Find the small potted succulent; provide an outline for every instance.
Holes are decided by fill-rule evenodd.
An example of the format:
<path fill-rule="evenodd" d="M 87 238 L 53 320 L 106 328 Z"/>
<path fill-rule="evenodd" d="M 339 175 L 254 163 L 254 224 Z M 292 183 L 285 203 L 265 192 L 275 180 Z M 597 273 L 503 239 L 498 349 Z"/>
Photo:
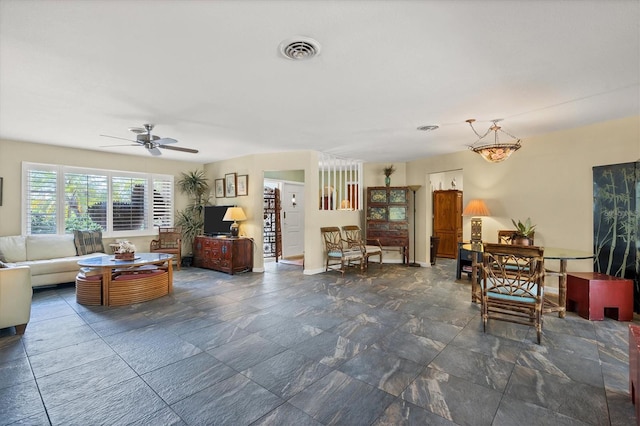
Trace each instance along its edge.
<path fill-rule="evenodd" d="M 513 218 L 512 221 L 513 224 L 516 228 L 516 230 L 512 236 L 511 240 L 512 244 L 523 245 L 531 245 L 536 225 L 533 225 L 528 217 L 524 223 L 519 220 L 516 222 Z"/>
<path fill-rule="evenodd" d="M 383 169 L 383 172 L 385 176 L 385 184 L 387 187 L 390 186 L 391 180 L 390 181 L 390 176 L 396 171 L 395 167 L 391 164 Z"/>

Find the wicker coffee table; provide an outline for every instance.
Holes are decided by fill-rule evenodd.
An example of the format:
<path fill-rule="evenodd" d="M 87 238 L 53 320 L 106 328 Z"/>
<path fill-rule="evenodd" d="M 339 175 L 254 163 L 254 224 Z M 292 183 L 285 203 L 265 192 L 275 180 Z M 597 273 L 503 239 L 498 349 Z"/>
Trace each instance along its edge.
<path fill-rule="evenodd" d="M 120 260 L 108 255 L 86 259 L 78 261 L 79 266 L 98 270 L 102 272 L 92 277 L 83 277 L 80 273 L 76 279 L 76 295 L 78 303 L 88 305 L 120 306 L 143 302 L 162 297 L 172 292 L 172 263 L 173 255 L 161 253 L 136 253 L 134 260 Z"/>

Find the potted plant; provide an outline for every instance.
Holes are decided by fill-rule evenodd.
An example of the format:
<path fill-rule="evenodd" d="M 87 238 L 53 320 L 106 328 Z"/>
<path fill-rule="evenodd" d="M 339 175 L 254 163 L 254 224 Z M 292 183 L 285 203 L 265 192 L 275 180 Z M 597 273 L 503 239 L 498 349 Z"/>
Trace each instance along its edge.
<path fill-rule="evenodd" d="M 181 178 L 176 183 L 177 187 L 180 192 L 187 195 L 190 199 L 188 206 L 183 210 L 177 212 L 175 224 L 181 228 L 183 242 L 187 247 L 185 259 L 185 264 L 190 263 L 188 257 L 192 258 L 193 242 L 196 236 L 202 234 L 204 223 L 204 208 L 208 201 L 209 184 L 203 170 L 197 170 L 181 174 Z"/>
<path fill-rule="evenodd" d="M 391 181 L 390 180 L 390 176 L 394 173 L 396 169 L 394 168 L 393 164 L 391 164 L 383 169 L 383 172 L 385 176 L 385 184 L 387 187 L 390 186 Z"/>
<path fill-rule="evenodd" d="M 533 225 L 528 217 L 524 223 L 519 220 L 517 222 L 513 219 L 511 219 L 513 224 L 516 228 L 516 230 L 512 236 L 511 240 L 512 244 L 525 245 L 530 245 L 532 242 L 532 237 L 533 237 L 536 225 Z"/>

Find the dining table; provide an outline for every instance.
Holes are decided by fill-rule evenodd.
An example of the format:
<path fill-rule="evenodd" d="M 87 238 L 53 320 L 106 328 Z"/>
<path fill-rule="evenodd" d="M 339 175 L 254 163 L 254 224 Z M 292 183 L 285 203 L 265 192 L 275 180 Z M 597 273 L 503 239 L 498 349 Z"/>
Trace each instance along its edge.
<path fill-rule="evenodd" d="M 559 318 L 565 318 L 566 312 L 567 264 L 569 260 L 575 260 L 594 259 L 594 253 L 581 250 L 551 247 L 544 247 L 544 252 L 543 256 L 544 260 L 559 260 L 559 270 L 556 271 L 545 268 L 546 275 L 558 277 L 558 301 L 553 300 L 545 295 L 543 313 L 547 313 L 558 312 Z M 475 254 L 472 258 L 472 302 L 479 303 L 481 299 L 479 284 L 479 272 L 484 246 L 482 242 L 471 242 L 462 244 L 462 248 L 470 251 Z"/>

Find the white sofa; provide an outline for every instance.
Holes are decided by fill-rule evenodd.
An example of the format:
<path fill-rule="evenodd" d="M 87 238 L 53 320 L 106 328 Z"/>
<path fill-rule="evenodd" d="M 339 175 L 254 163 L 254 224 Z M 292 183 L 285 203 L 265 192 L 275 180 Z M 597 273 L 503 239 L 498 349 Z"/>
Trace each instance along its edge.
<path fill-rule="evenodd" d="M 31 275 L 28 266 L 18 266 L 20 267 L 0 268 L 0 329 L 15 326 L 17 335 L 23 335 L 30 318 L 31 304 L 33 290 L 31 284 Z"/>
<path fill-rule="evenodd" d="M 74 235 L 30 235 L 26 236 L 6 236 L 0 237 L 0 261 L 4 262 L 8 267 L 29 266 L 31 273 L 31 287 L 37 287 L 64 283 L 75 282 L 75 278 L 80 268 L 77 263 L 79 259 L 104 255 L 104 253 L 94 253 L 78 256 Z"/>

